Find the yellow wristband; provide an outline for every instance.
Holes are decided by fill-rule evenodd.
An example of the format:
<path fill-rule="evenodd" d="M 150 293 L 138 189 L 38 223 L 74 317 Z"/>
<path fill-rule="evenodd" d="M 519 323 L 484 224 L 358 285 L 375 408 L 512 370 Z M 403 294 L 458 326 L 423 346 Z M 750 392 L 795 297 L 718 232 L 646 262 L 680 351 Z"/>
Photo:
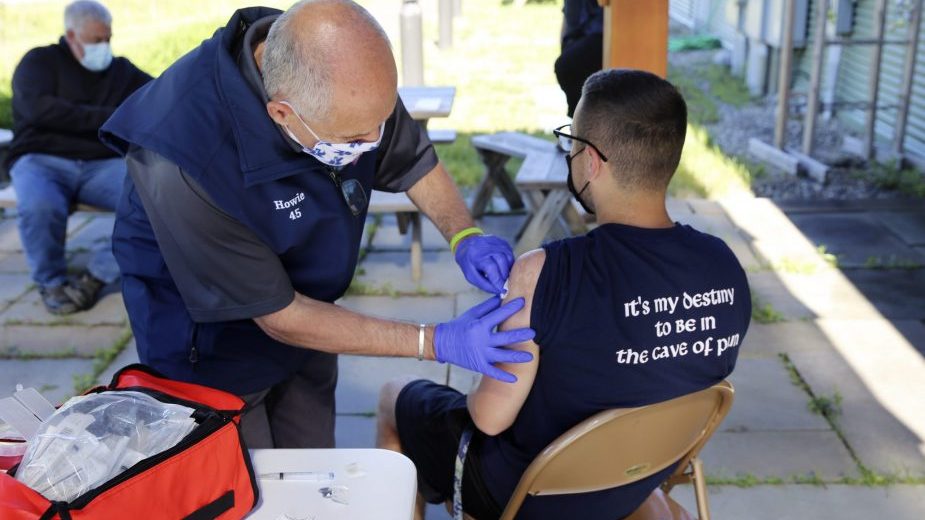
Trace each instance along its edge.
<path fill-rule="evenodd" d="M 457 233 L 453 237 L 450 242 L 451 251 L 455 254 L 456 253 L 456 249 L 460 241 L 470 236 L 475 235 L 479 235 L 484 234 L 483 230 L 477 227 L 471 227 L 462 230 Z"/>

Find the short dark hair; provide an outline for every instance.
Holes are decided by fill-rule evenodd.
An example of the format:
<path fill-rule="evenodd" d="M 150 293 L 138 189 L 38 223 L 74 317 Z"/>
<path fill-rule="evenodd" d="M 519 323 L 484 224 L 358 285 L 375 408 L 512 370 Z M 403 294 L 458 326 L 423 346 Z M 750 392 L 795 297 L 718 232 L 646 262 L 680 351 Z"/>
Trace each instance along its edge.
<path fill-rule="evenodd" d="M 683 97 L 671 83 L 649 72 L 627 69 L 610 69 L 597 72 L 588 78 L 583 86 L 581 112 L 577 120 L 576 135 L 592 141 L 608 159 L 608 163 L 617 175 L 620 182 L 628 187 L 652 190 L 666 187 L 678 166 L 685 138 L 687 122 L 687 108 Z"/>

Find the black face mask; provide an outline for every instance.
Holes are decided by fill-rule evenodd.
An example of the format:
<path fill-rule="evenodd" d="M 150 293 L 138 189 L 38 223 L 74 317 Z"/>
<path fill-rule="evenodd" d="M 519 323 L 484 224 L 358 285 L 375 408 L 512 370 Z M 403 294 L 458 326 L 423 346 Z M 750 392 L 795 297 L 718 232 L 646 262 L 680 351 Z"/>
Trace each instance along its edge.
<path fill-rule="evenodd" d="M 570 192 L 588 214 L 594 215 L 595 211 L 587 205 L 581 197 L 581 194 L 587 189 L 591 181 L 587 181 L 581 190 L 577 191 L 574 185 L 571 167 L 571 157 L 566 154 L 566 160 L 568 168 L 567 181 L 567 186 Z"/>

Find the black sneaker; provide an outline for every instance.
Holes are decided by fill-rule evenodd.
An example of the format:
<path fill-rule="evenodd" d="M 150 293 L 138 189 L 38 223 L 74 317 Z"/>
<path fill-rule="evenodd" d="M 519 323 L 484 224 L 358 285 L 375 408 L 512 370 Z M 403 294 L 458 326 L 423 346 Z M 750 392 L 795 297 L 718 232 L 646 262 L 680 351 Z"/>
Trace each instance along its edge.
<path fill-rule="evenodd" d="M 57 315 L 67 315 L 81 310 L 78 304 L 72 300 L 68 293 L 65 289 L 67 285 L 53 287 L 40 287 L 39 291 L 43 302 L 48 312 Z"/>
<path fill-rule="evenodd" d="M 68 295 L 78 306 L 80 310 L 88 309 L 96 303 L 99 292 L 105 284 L 87 271 L 83 271 L 67 283 L 63 288 Z"/>

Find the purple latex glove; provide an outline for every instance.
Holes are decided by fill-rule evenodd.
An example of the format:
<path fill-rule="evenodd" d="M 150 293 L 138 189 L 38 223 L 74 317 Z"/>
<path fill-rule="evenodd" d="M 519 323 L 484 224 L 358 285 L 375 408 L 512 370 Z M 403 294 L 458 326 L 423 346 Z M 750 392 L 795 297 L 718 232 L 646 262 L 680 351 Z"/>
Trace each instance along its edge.
<path fill-rule="evenodd" d="M 471 284 L 480 289 L 493 294 L 501 294 L 505 283 L 509 277 L 510 271 L 515 259 L 511 246 L 504 240 L 492 235 L 476 235 L 465 239 L 457 246 L 455 257 L 457 263 L 461 268 L 465 277 Z"/>
<path fill-rule="evenodd" d="M 449 322 L 438 324 L 435 329 L 434 346 L 436 360 L 443 362 L 448 362 L 467 369 L 472 370 L 505 382 L 513 382 L 517 380 L 515 376 L 493 365 L 497 363 L 517 363 L 528 362 L 534 358 L 531 353 L 504 348 L 504 346 L 530 340 L 536 335 L 532 329 L 525 328 L 499 332 L 493 332 L 498 325 L 523 308 L 525 304 L 524 298 L 518 298 L 501 306 L 501 298 L 494 296 L 470 309 L 460 316 Z"/>

